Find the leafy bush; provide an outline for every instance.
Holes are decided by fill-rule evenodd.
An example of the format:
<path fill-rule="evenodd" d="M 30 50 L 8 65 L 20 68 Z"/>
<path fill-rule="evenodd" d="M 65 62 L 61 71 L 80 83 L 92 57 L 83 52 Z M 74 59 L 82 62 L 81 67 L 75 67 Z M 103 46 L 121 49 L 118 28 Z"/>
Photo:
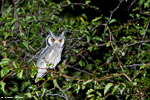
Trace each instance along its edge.
<path fill-rule="evenodd" d="M 1 55 L 0 66 L 0 80 L 1 98 L 21 98 L 26 99 L 30 98 L 38 100 L 39 98 L 50 99 L 57 99 L 59 100 L 64 99 L 68 100 L 70 99 L 77 100 L 88 99 L 92 100 L 117 99 L 138 99 L 142 100 L 150 99 L 150 85 L 149 80 L 150 74 L 148 73 L 150 64 L 149 60 L 150 56 L 149 50 L 150 46 L 149 33 L 150 35 L 149 25 L 150 21 L 149 17 L 150 9 L 150 1 L 140 0 L 139 1 L 133 0 L 116 0 L 112 6 L 108 7 L 108 1 L 96 1 L 88 0 L 75 2 L 71 0 L 53 1 L 55 0 L 11 0 L 13 1 L 3 0 L 1 2 L 0 33 L 1 31 L 0 38 L 0 51 Z M 63 53 L 61 63 L 57 66 L 57 70 L 55 71 L 49 69 L 46 77 L 42 78 L 38 84 L 34 84 L 34 76 L 36 75 L 37 71 L 36 61 L 39 54 L 45 46 L 45 37 L 48 35 L 47 30 L 50 29 L 55 33 L 60 33 L 67 28 L 66 39 L 66 44 Z M 113 2 L 109 1 L 110 5 Z M 117 15 L 121 13 L 122 15 Z"/>

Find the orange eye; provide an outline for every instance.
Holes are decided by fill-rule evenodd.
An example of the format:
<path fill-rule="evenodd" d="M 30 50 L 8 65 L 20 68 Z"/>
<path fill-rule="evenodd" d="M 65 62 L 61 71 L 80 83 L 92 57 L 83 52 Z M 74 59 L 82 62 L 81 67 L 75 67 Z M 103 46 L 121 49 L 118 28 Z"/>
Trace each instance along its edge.
<path fill-rule="evenodd" d="M 59 41 L 61 44 L 62 40 L 62 39 L 60 39 Z"/>
<path fill-rule="evenodd" d="M 50 40 L 53 42 L 56 40 L 53 38 Z"/>

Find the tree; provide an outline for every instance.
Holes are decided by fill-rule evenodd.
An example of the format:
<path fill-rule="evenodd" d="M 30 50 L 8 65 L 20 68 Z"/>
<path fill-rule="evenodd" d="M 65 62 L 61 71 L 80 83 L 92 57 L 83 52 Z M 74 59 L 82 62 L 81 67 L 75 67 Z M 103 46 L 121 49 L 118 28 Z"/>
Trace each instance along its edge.
<path fill-rule="evenodd" d="M 150 5 L 150 0 L 116 0 L 112 1 L 86 0 L 75 2 L 72 0 L 64 0 L 60 1 L 46 0 L 2 0 L 1 3 L 0 32 L 0 48 L 1 57 L 0 62 L 0 80 L 0 90 L 1 98 L 21 98 L 25 99 L 32 98 L 36 99 L 40 98 L 49 99 L 64 99 L 68 100 L 70 99 L 77 100 L 88 99 L 93 100 L 98 99 L 102 100 L 106 99 L 139 99 L 143 100 L 149 99 L 150 90 L 149 78 L 150 74 L 148 73 L 150 64 L 149 61 L 150 56 L 149 49 L 150 48 L 149 41 L 150 43 L 149 36 L 150 32 L 149 27 L 150 19 L 149 21 L 150 11 L 149 7 Z M 37 71 L 36 62 L 38 56 L 45 44 L 45 38 L 48 34 L 46 30 L 50 29 L 55 33 L 61 33 L 64 29 L 68 30 L 66 37 L 66 44 L 62 57 L 62 61 L 57 67 L 57 71 L 50 70 L 46 77 L 42 78 L 39 84 L 34 84 L 34 77 Z"/>

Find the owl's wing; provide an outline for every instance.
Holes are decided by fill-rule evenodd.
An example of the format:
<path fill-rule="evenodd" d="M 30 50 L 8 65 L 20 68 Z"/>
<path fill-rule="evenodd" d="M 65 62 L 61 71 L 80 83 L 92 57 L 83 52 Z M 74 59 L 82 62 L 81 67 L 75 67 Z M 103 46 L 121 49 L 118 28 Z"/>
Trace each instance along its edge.
<path fill-rule="evenodd" d="M 45 48 L 42 48 L 41 52 L 40 50 L 40 55 L 44 52 Z"/>
<path fill-rule="evenodd" d="M 45 62 L 45 58 L 50 52 L 51 54 L 51 52 L 53 48 L 50 46 L 48 46 L 44 48 L 40 54 L 38 58 L 37 63 L 38 70 L 35 80 L 36 83 L 37 78 L 41 77 L 46 73 L 47 69 L 39 69 L 42 68 L 47 68 L 47 63 Z"/>
<path fill-rule="evenodd" d="M 42 49 L 39 56 L 40 57 L 48 47 L 47 45 L 44 49 L 43 47 Z"/>
<path fill-rule="evenodd" d="M 37 61 L 37 67 L 41 67 L 40 64 L 40 63 L 44 61 L 44 57 L 46 56 L 52 51 L 53 47 L 52 46 L 48 46 L 44 48 L 40 54 Z"/>

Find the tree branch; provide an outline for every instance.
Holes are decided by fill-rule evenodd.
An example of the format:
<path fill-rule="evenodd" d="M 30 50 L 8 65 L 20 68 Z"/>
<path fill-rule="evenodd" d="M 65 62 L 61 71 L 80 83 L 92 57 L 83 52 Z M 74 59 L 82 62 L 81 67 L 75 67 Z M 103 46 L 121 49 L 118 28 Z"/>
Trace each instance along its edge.
<path fill-rule="evenodd" d="M 142 38 L 142 42 L 144 40 L 147 30 L 149 26 L 150 20 L 149 20 L 145 30 L 145 32 Z M 140 53 L 141 45 L 140 43 L 138 50 L 138 55 Z"/>
<path fill-rule="evenodd" d="M 105 24 L 104 33 L 106 32 L 106 28 L 108 27 L 109 20 L 110 22 L 115 11 L 119 8 L 121 4 L 124 0 L 120 0 L 120 1 L 116 8 L 112 11 L 109 12 L 111 13 L 108 20 Z M 104 34 L 103 41 L 105 39 L 105 35 Z"/>
<path fill-rule="evenodd" d="M 99 12 L 99 9 L 94 6 L 88 5 L 90 4 L 78 3 L 73 3 L 62 5 L 61 3 L 59 4 L 62 9 L 71 5 L 82 6 L 86 6 L 90 8 L 94 9 Z M 52 12 L 48 17 L 48 21 L 52 15 L 54 15 L 58 10 L 59 12 L 59 8 L 58 8 L 52 11 Z"/>

